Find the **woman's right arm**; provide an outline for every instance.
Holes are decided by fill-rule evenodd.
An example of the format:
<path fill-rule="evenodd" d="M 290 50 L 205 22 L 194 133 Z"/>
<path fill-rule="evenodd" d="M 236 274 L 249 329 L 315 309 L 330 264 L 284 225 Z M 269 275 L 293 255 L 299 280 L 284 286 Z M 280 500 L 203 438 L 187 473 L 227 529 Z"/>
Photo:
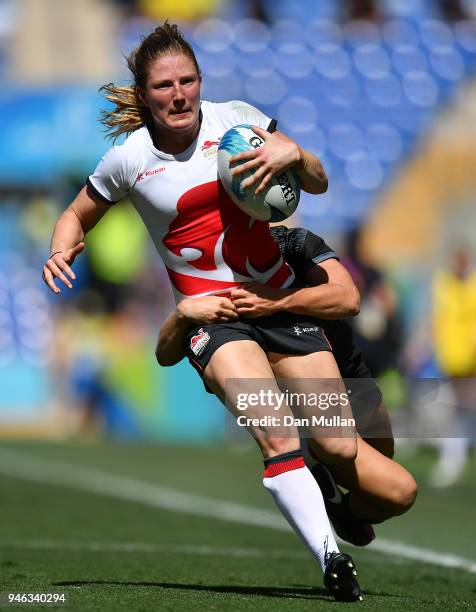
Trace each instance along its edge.
<path fill-rule="evenodd" d="M 156 356 L 158 363 L 162 366 L 168 366 L 175 365 L 185 356 L 184 339 L 187 332 L 193 325 L 208 324 L 237 320 L 238 316 L 234 305 L 228 298 L 216 296 L 206 296 L 201 298 L 185 299 L 179 303 L 177 307 L 167 318 L 159 332 L 159 337 L 156 349 Z"/>
<path fill-rule="evenodd" d="M 156 357 L 159 365 L 166 367 L 174 365 L 180 361 L 185 356 L 184 343 L 185 334 L 192 325 L 192 321 L 181 315 L 178 308 L 168 315 L 160 330 L 156 350 Z"/>
<path fill-rule="evenodd" d="M 60 279 L 67 287 L 72 288 L 70 279 L 74 280 L 75 276 L 70 266 L 74 261 L 75 257 L 84 249 L 84 237 L 97 223 L 111 206 L 101 200 L 85 186 L 67 209 L 61 215 L 55 225 L 51 241 L 50 256 L 43 267 L 43 280 L 54 293 L 58 294 L 61 290 L 56 284 L 55 279 Z"/>

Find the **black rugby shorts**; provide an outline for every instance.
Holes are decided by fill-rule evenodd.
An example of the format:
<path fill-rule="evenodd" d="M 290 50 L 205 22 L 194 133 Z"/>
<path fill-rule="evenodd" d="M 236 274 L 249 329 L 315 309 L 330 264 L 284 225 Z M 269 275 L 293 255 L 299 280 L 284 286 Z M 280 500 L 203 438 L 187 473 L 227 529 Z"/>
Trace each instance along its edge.
<path fill-rule="evenodd" d="M 318 320 L 308 317 L 285 313 L 278 313 L 273 315 L 254 319 L 241 318 L 236 321 L 197 326 L 190 329 L 185 338 L 185 350 L 190 362 L 201 375 L 215 351 L 221 346 L 230 342 L 244 340 L 249 340 L 257 342 L 265 352 L 273 352 L 291 355 L 306 355 L 314 352 L 333 351 Z"/>

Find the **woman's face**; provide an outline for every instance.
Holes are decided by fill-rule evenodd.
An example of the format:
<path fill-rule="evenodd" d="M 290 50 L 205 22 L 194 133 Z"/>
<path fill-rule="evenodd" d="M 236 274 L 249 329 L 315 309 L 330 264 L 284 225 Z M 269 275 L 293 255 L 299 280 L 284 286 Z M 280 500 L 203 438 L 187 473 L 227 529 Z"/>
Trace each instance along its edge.
<path fill-rule="evenodd" d="M 184 54 L 176 54 L 172 55 L 166 54 L 153 61 L 149 67 L 147 84 L 145 90 L 139 90 L 139 94 L 143 102 L 150 110 L 153 119 L 159 131 L 183 135 L 187 133 L 196 131 L 199 123 L 200 95 L 200 89 L 201 81 L 193 61 Z"/>

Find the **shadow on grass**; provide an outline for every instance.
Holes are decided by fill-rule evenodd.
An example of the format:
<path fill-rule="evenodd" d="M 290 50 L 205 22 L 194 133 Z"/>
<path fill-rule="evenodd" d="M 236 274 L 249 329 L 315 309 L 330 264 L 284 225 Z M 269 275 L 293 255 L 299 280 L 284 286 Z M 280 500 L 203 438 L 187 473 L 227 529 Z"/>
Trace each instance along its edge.
<path fill-rule="evenodd" d="M 53 586 L 69 586 L 76 587 L 92 585 L 119 586 L 155 587 L 165 589 L 244 595 L 269 597 L 274 598 L 288 598 L 312 600 L 324 600 L 331 603 L 337 603 L 325 588 L 319 587 L 292 586 L 288 587 L 256 586 L 222 585 L 212 585 L 177 583 L 161 582 L 152 582 L 101 580 L 83 580 L 81 581 L 70 581 L 54 582 Z M 369 596 L 395 599 L 406 598 L 405 596 L 379 591 L 366 590 L 364 592 L 364 598 Z"/>
<path fill-rule="evenodd" d="M 52 583 L 56 586 L 117 585 L 147 587 L 156 587 L 166 589 L 172 589 L 232 594 L 260 596 L 279 598 L 316 599 L 329 601 L 330 596 L 326 589 L 319 587 L 281 587 L 259 586 L 219 585 L 211 585 L 161 582 L 139 582 L 104 580 L 65 581 Z"/>

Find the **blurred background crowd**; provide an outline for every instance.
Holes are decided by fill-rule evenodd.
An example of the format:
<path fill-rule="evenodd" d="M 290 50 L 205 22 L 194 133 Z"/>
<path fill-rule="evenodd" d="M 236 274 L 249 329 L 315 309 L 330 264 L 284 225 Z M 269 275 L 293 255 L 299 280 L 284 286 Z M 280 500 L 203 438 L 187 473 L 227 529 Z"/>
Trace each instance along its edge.
<path fill-rule="evenodd" d="M 106 82 L 128 83 L 125 56 L 164 18 L 179 23 L 196 51 L 203 74 L 203 98 L 218 101 L 242 98 L 278 120 L 279 128 L 320 157 L 329 176 L 329 191 L 323 196 L 304 196 L 290 224 L 305 226 L 321 236 L 338 252 L 361 291 L 363 308 L 353 327 L 373 375 L 380 379 L 386 402 L 394 413 L 400 437 L 436 445 L 439 457 L 432 478 L 436 485 L 450 484 L 458 479 L 472 447 L 476 417 L 476 271 L 474 267 L 476 219 L 476 0 L 186 0 L 0 0 L 0 66 L 2 125 L 0 135 L 0 431 L 2 436 L 200 442 L 223 439 L 223 411 L 186 362 L 169 369 L 159 368 L 153 356 L 159 326 L 174 305 L 166 274 L 134 209 L 127 201 L 115 206 L 87 238 L 87 248 L 74 265 L 78 278 L 75 289 L 54 297 L 42 283 L 40 275 L 54 221 L 71 200 L 109 145 L 96 119 L 106 105 L 97 88 Z"/>

